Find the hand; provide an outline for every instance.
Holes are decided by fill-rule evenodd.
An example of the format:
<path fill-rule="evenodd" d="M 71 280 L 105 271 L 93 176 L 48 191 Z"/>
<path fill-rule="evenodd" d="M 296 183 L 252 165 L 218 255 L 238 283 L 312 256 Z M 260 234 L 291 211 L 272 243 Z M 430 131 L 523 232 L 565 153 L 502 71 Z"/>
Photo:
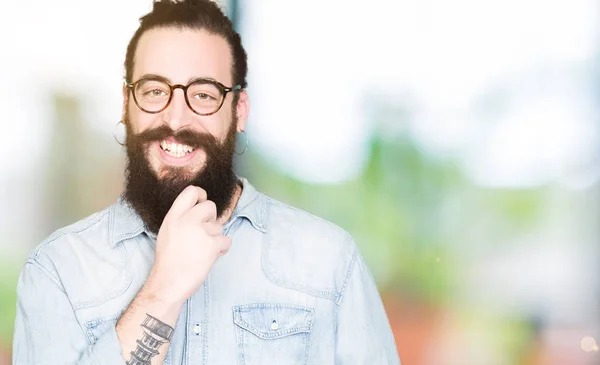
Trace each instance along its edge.
<path fill-rule="evenodd" d="M 176 199 L 165 217 L 157 236 L 155 263 L 147 281 L 147 285 L 151 285 L 155 294 L 165 301 L 181 303 L 193 295 L 201 286 L 218 257 L 224 255 L 229 249 L 231 245 L 231 238 L 222 235 L 223 226 L 216 219 L 216 205 L 211 201 L 207 200 L 207 193 L 202 189 L 195 186 L 187 186 Z"/>

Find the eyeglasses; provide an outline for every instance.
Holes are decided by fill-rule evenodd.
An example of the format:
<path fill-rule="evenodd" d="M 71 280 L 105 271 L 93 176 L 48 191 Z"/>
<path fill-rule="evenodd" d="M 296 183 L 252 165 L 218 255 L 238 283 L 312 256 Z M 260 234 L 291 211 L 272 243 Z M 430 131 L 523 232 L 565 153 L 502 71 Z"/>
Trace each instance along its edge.
<path fill-rule="evenodd" d="M 196 79 L 187 85 L 176 84 L 172 86 L 166 79 L 157 76 L 141 78 L 133 83 L 127 83 L 126 86 L 133 91 L 133 97 L 136 104 L 142 111 L 153 114 L 161 112 L 167 108 L 172 99 L 175 89 L 180 88 L 183 90 L 186 103 L 193 112 L 199 115 L 206 116 L 214 114 L 222 107 L 227 93 L 241 89 L 241 85 L 237 85 L 233 87 L 227 87 L 219 82 L 209 79 L 202 78 Z"/>

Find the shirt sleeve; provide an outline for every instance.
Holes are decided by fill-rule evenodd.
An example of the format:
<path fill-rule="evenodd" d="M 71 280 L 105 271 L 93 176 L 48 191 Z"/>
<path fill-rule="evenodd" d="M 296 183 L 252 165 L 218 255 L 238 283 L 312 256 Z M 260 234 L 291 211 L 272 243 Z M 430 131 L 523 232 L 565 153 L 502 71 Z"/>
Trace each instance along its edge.
<path fill-rule="evenodd" d="M 335 355 L 335 363 L 341 365 L 361 364 L 384 365 L 399 365 L 400 361 L 392 331 L 380 296 L 373 278 L 357 248 L 356 247 L 348 272 L 341 302 L 338 310 L 337 319 Z"/>
<path fill-rule="evenodd" d="M 13 365 L 69 364 L 74 365 L 126 365 L 114 327 L 108 330 L 92 345 L 88 342 L 87 337 L 79 324 L 67 295 L 59 280 L 53 276 L 34 259 L 30 259 L 25 265 L 19 277 L 17 288 L 17 309 L 13 342 Z"/>

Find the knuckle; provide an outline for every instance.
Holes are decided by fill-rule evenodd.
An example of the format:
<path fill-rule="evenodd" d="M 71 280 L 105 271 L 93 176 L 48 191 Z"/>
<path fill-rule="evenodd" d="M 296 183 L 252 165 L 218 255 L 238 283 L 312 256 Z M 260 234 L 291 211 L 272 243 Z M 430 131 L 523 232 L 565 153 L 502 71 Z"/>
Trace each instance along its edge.
<path fill-rule="evenodd" d="M 217 239 L 217 241 L 221 247 L 221 249 L 228 249 L 230 245 L 230 241 L 229 237 L 223 236 L 218 236 Z"/>
<path fill-rule="evenodd" d="M 193 188 L 190 186 L 186 186 L 188 187 L 184 188 L 177 198 L 175 202 L 180 201 L 191 199 L 191 198 L 193 195 Z"/>
<path fill-rule="evenodd" d="M 206 196 L 206 191 L 200 187 L 198 186 L 190 185 L 189 187 L 193 189 L 196 195 L 200 196 L 198 197 L 202 197 Z"/>
<path fill-rule="evenodd" d="M 205 204 L 211 213 L 212 212 L 216 212 L 216 205 L 213 201 L 207 200 L 205 203 Z"/>

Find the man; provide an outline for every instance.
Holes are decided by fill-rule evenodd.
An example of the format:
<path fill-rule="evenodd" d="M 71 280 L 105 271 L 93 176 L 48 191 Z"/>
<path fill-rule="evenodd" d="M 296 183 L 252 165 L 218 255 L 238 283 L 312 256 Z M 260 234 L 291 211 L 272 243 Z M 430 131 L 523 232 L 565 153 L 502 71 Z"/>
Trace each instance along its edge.
<path fill-rule="evenodd" d="M 234 175 L 232 163 L 237 132 L 244 132 L 250 106 L 246 89 L 247 58 L 239 36 L 218 6 L 208 0 L 156 1 L 151 12 L 143 18 L 126 51 L 123 115 L 128 160 L 125 192 L 115 204 L 70 226 L 58 230 L 32 252 L 19 277 L 13 360 L 14 365 L 57 364 L 115 365 L 124 364 L 399 364 L 393 336 L 376 286 L 350 235 L 335 225 L 288 206 L 257 192 L 247 180 Z"/>

